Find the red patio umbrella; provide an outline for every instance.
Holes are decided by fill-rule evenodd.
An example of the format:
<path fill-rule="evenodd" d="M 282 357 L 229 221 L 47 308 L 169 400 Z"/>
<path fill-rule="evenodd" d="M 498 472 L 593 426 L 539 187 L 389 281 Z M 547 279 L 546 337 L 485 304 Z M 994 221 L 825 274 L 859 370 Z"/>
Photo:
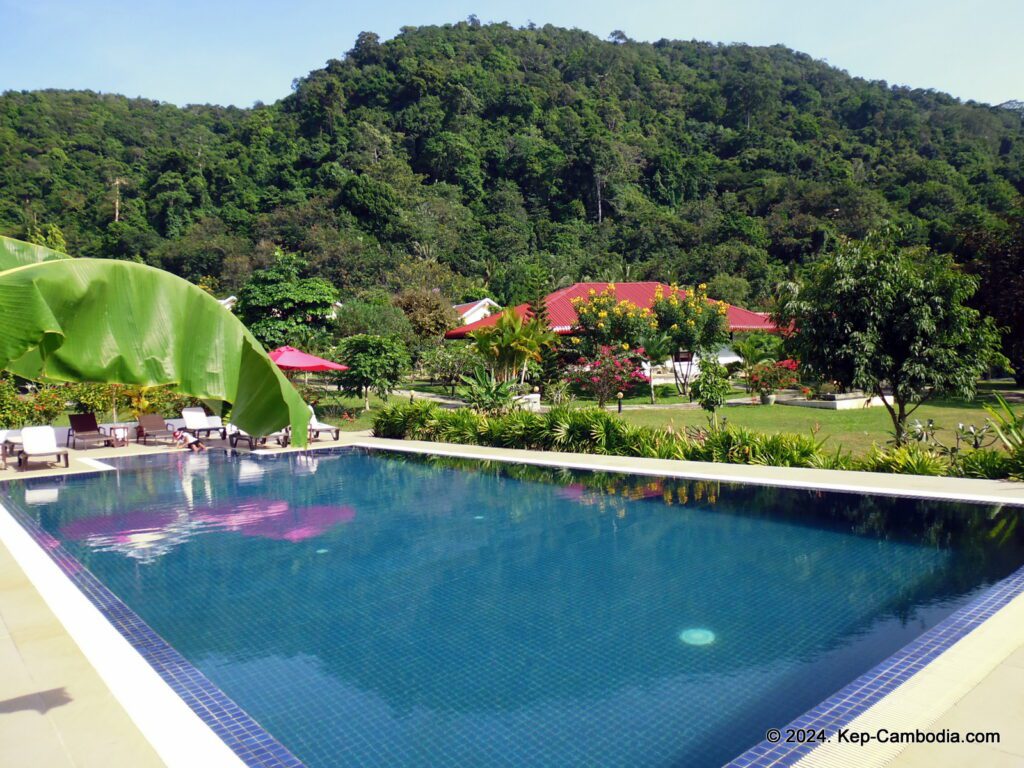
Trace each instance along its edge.
<path fill-rule="evenodd" d="M 284 346 L 271 351 L 268 356 L 283 370 L 296 370 L 309 372 L 342 371 L 348 370 L 347 366 L 318 357 L 289 346 Z"/>

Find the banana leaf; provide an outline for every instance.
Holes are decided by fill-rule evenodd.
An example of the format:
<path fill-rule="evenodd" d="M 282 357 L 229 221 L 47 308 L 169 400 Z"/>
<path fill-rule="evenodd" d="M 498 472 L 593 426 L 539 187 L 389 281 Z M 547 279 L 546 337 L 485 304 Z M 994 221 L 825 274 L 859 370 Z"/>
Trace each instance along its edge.
<path fill-rule="evenodd" d="M 42 246 L 6 237 L 0 237 L 0 272 L 16 267 L 51 260 L 70 259 L 68 255 Z"/>
<path fill-rule="evenodd" d="M 35 381 L 99 382 L 141 386 L 171 385 L 179 392 L 206 400 L 222 400 L 232 403 L 232 423 L 252 434 L 261 436 L 290 425 L 296 445 L 306 446 L 309 411 L 302 398 L 242 323 L 210 295 L 188 282 L 162 270 L 132 262 L 101 259 L 72 258 L 46 248 L 0 237 L 0 368 Z"/>

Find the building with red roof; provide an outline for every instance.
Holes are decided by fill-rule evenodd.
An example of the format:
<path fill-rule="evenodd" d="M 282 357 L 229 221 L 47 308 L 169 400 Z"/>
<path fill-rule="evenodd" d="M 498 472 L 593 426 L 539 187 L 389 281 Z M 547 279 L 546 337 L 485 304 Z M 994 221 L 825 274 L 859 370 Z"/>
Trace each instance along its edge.
<path fill-rule="evenodd" d="M 652 308 L 658 288 L 667 296 L 672 290 L 670 286 L 660 282 L 628 282 L 611 284 L 606 282 L 587 282 L 574 284 L 547 295 L 545 302 L 551 330 L 560 335 L 570 335 L 577 324 L 577 315 L 572 303 L 573 299 L 590 297 L 592 291 L 599 294 L 613 284 L 617 301 L 626 300 L 641 308 Z M 778 327 L 772 322 L 767 313 L 756 312 L 727 304 L 728 331 L 733 332 L 747 332 L 751 331 L 778 332 Z M 496 324 L 500 312 L 451 330 L 445 336 L 450 339 L 460 339 L 475 331 Z M 529 304 L 520 304 L 513 309 L 522 318 L 529 313 Z"/>
<path fill-rule="evenodd" d="M 484 298 L 479 300 L 460 304 L 453 305 L 453 308 L 459 316 L 464 325 L 476 322 L 490 314 L 496 312 L 500 312 L 501 308 L 496 302 L 488 298 Z"/>

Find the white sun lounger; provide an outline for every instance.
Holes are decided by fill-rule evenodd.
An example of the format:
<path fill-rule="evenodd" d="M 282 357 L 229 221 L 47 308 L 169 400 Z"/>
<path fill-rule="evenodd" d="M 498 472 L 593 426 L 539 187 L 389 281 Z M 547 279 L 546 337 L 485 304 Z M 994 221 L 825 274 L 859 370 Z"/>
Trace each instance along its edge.
<path fill-rule="evenodd" d="M 228 424 L 225 428 L 227 433 L 229 442 L 232 448 L 237 448 L 239 442 L 243 441 L 247 442 L 250 450 L 255 450 L 258 445 L 265 445 L 268 439 L 274 439 L 281 447 L 286 447 L 290 440 L 290 434 L 287 429 L 280 430 L 265 436 L 254 436 L 232 424 Z"/>
<path fill-rule="evenodd" d="M 192 434 L 196 437 L 208 436 L 214 432 L 219 432 L 222 439 L 226 439 L 226 430 L 221 421 L 220 417 L 207 415 L 203 409 L 198 407 L 182 409 L 182 417 L 185 423 L 182 430 Z"/>
<path fill-rule="evenodd" d="M 64 468 L 69 466 L 69 459 L 68 448 L 58 448 L 55 429 L 49 426 L 34 426 L 21 429 L 21 438 L 22 444 L 18 452 L 18 465 L 23 466 L 31 459 L 52 456 L 57 460 L 63 459 Z"/>
<path fill-rule="evenodd" d="M 338 440 L 340 435 L 340 428 L 326 423 L 319 420 L 312 405 L 309 406 L 310 413 L 309 430 L 309 436 L 311 440 L 318 439 L 321 432 L 327 432 L 332 433 L 333 440 Z"/>

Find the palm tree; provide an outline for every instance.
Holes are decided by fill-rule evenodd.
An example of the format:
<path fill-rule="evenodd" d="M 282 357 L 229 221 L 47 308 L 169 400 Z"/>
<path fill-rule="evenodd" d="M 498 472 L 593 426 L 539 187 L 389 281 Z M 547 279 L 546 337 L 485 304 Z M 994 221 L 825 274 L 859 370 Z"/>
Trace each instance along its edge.
<path fill-rule="evenodd" d="M 209 401 L 232 402 L 232 422 L 253 434 L 267 434 L 290 424 L 297 444 L 305 445 L 309 413 L 304 401 L 244 325 L 210 294 L 171 273 L 133 262 L 103 259 L 74 258 L 51 249 L 0 236 L 0 369 L 34 381 L 96 382 L 141 387 L 171 385 L 180 392 Z"/>
<path fill-rule="evenodd" d="M 489 362 L 497 380 L 501 382 L 512 381 L 518 377 L 520 382 L 524 382 L 529 361 L 540 361 L 544 350 L 553 347 L 557 340 L 556 334 L 549 330 L 545 322 L 538 318 L 523 319 L 510 308 L 503 311 L 493 326 L 481 329 L 470 334 L 474 347 L 483 358 Z"/>
<path fill-rule="evenodd" d="M 775 362 L 779 359 L 783 343 L 782 339 L 776 335 L 763 333 L 752 333 L 735 341 L 732 346 L 737 355 L 741 358 L 747 392 L 750 392 L 750 375 L 756 365 L 767 360 Z"/>
<path fill-rule="evenodd" d="M 652 405 L 656 402 L 653 375 L 653 370 L 655 365 L 663 363 L 666 359 L 670 358 L 675 350 L 673 341 L 669 335 L 664 333 L 653 333 L 641 339 L 641 345 L 644 351 L 644 358 L 648 365 L 650 382 L 650 397 Z"/>

